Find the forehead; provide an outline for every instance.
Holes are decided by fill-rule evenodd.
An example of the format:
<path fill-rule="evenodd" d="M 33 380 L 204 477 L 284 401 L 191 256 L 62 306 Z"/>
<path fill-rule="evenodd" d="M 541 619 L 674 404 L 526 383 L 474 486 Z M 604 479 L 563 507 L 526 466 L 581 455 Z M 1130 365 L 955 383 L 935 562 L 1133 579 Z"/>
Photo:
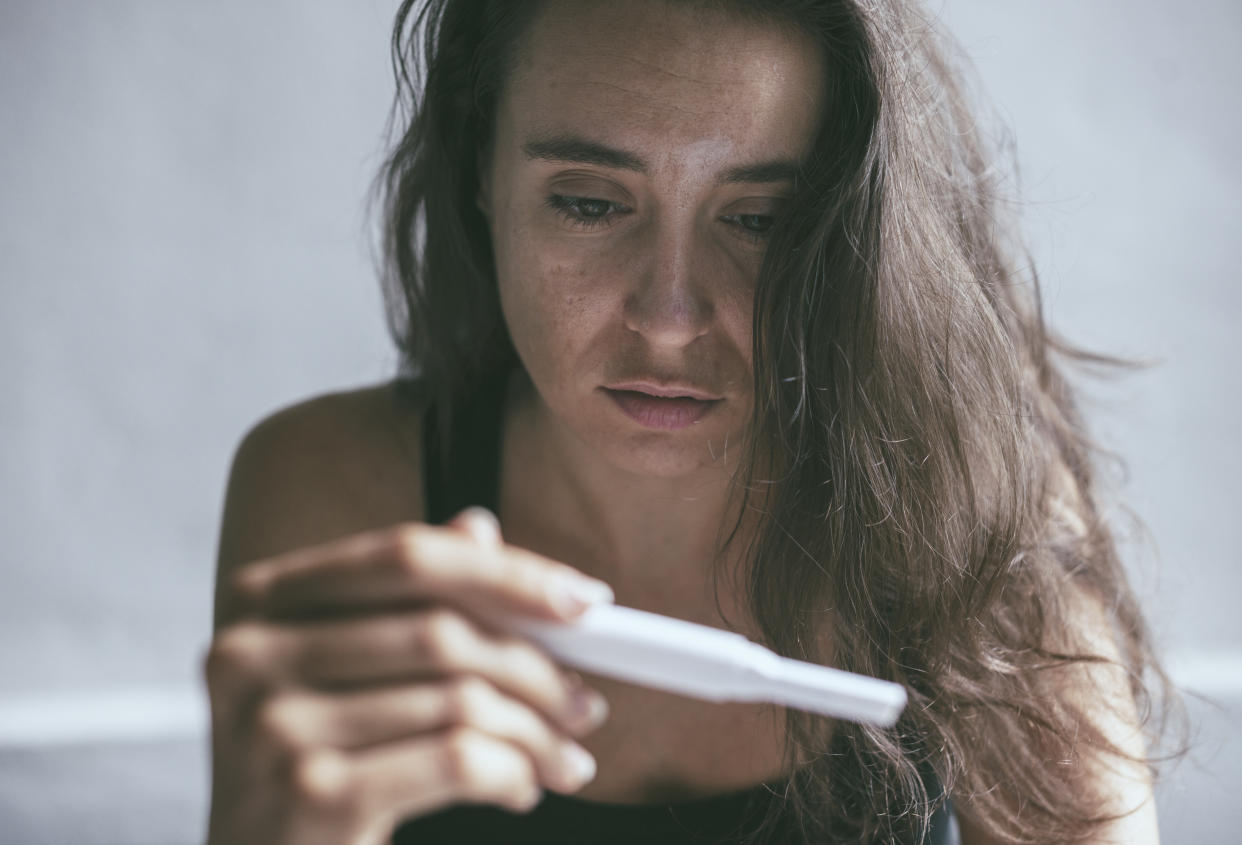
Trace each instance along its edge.
<path fill-rule="evenodd" d="M 659 150 L 696 145 L 705 152 L 718 148 L 740 155 L 801 157 L 813 131 L 822 102 L 823 58 L 817 44 L 794 28 L 758 21 L 719 9 L 664 0 L 554 0 L 543 4 L 520 45 L 501 102 L 501 124 L 526 135 L 584 134 L 658 157 Z"/>

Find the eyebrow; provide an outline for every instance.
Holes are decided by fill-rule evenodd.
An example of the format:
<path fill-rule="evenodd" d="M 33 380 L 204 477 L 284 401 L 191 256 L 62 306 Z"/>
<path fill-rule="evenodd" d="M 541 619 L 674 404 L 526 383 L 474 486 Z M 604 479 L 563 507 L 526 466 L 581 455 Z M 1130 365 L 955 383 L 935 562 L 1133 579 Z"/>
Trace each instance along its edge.
<path fill-rule="evenodd" d="M 649 172 L 646 163 L 639 157 L 631 153 L 577 136 L 561 135 L 544 138 L 532 139 L 522 146 L 527 158 L 556 162 L 590 164 L 645 174 Z M 719 178 L 720 183 L 769 183 L 794 181 L 800 169 L 797 161 L 781 159 L 742 166 L 725 171 Z"/>
<path fill-rule="evenodd" d="M 731 169 L 723 174 L 721 181 L 725 183 L 770 183 L 790 181 L 795 181 L 800 168 L 797 162 L 789 160 L 775 160 Z"/>
<path fill-rule="evenodd" d="M 597 165 L 641 173 L 647 173 L 646 164 L 638 157 L 630 153 L 582 138 L 575 136 L 556 136 L 546 138 L 530 140 L 522 146 L 528 158 L 559 162 L 567 162 Z"/>

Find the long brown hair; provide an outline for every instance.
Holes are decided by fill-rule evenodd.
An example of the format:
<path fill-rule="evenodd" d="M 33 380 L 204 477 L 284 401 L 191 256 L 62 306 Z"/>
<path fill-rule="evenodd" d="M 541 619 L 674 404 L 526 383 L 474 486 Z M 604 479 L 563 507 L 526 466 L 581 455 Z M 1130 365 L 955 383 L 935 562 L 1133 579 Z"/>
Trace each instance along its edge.
<path fill-rule="evenodd" d="M 1061 689 L 1066 666 L 1118 662 L 1101 652 L 1083 622 L 1081 596 L 1106 607 L 1113 641 L 1146 721 L 1160 728 L 1160 703 L 1176 704 L 1106 526 L 1093 501 L 1093 451 L 1061 367 L 1067 360 L 1099 360 L 1056 339 L 1043 323 L 1038 287 L 1001 195 L 996 159 L 976 124 L 945 40 L 914 4 L 905 0 L 732 0 L 730 10 L 802 29 L 818 39 L 828 59 L 829 104 L 789 208 L 774 229 L 756 291 L 753 334 L 755 403 L 749 458 L 738 489 L 765 510 L 743 571 L 751 609 L 769 645 L 782 653 L 901 682 L 911 701 L 899 724 L 885 730 L 788 713 L 788 760 L 800 764 L 773 812 L 798 820 L 809 842 L 827 835 L 854 841 L 886 841 L 921 834 L 942 795 L 928 795 L 919 772 L 932 769 L 948 793 L 969 800 L 973 817 L 985 828 L 1019 842 L 1075 841 L 1107 822 L 1104 798 L 1083 786 L 1081 748 L 1127 757 Z M 398 13 L 392 43 L 399 90 L 394 113 L 399 139 L 377 182 L 384 215 L 384 278 L 391 330 L 402 355 L 401 378 L 446 407 L 483 377 L 518 364 L 499 309 L 488 229 L 476 206 L 478 157 L 488 149 L 496 105 L 513 50 L 538 3 L 509 0 L 427 0 L 405 0 Z"/>

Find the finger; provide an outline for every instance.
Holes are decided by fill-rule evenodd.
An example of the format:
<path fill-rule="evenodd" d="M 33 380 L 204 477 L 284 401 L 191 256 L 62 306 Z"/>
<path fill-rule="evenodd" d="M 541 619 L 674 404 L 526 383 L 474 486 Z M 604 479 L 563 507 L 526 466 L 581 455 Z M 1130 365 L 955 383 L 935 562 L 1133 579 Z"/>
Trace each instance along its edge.
<path fill-rule="evenodd" d="M 488 509 L 476 506 L 465 509 L 451 520 L 447 524 L 463 531 L 470 536 L 481 546 L 494 549 L 503 546 L 503 541 L 500 524 L 496 516 Z"/>
<path fill-rule="evenodd" d="M 297 816 L 311 823 L 292 842 L 329 828 L 337 841 L 354 841 L 375 831 L 395 829 L 400 820 L 428 814 L 456 803 L 492 803 L 519 812 L 532 809 L 543 795 L 530 757 L 515 745 L 472 728 L 457 727 L 441 732 L 355 754 L 322 747 L 296 754 L 275 776 L 274 785 L 287 791 L 298 806 Z"/>
<path fill-rule="evenodd" d="M 295 754 L 322 746 L 357 752 L 455 727 L 470 727 L 510 742 L 529 755 L 542 785 L 564 792 L 576 791 L 594 775 L 595 761 L 582 747 L 563 735 L 527 705 L 505 695 L 481 678 L 466 677 L 444 682 L 347 695 L 326 695 L 303 692 L 283 693 L 266 701 L 256 721 L 256 746 L 273 749 L 277 755 Z"/>
<path fill-rule="evenodd" d="M 565 565 L 514 547 L 486 548 L 456 529 L 410 524 L 284 555 L 248 566 L 235 577 L 231 586 L 250 613 L 275 618 L 306 618 L 324 614 L 388 608 L 433 600 L 449 602 L 484 617 L 495 612 L 516 612 L 543 618 L 571 619 L 593 604 L 614 599 L 610 587 Z"/>
<path fill-rule="evenodd" d="M 388 815 L 397 819 L 423 815 L 456 803 L 480 803 L 495 804 L 517 812 L 532 810 L 542 797 L 537 772 L 529 756 L 520 748 L 502 739 L 472 728 L 460 727 L 430 736 L 365 752 L 353 758 L 354 773 L 364 805 L 375 816 Z"/>
<path fill-rule="evenodd" d="M 468 675 L 482 676 L 504 692 L 528 703 L 564 729 L 578 736 L 599 726 L 607 715 L 607 704 L 598 693 L 585 687 L 577 676 L 565 672 L 533 644 L 518 637 L 489 633 L 454 611 L 443 609 L 331 622 L 298 628 L 273 628 L 268 661 L 273 675 L 284 684 L 334 690 L 407 682 L 413 679 Z"/>
<path fill-rule="evenodd" d="M 274 655 L 281 653 L 279 636 L 265 623 L 247 621 L 231 625 L 216 634 L 203 660 L 203 672 L 211 706 L 213 725 L 213 739 L 220 739 L 226 726 L 234 729 L 241 725 L 243 718 L 263 692 L 271 686 L 270 667 Z"/>

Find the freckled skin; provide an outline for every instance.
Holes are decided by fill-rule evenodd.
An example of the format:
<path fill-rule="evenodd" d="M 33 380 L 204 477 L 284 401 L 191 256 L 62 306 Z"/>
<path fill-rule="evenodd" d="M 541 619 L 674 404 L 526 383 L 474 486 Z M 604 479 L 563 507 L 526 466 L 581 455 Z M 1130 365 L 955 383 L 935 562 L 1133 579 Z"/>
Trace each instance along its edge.
<path fill-rule="evenodd" d="M 492 159 L 485 170 L 480 204 L 490 221 L 503 311 L 520 357 L 536 389 L 538 409 L 555 429 L 618 469 L 642 475 L 679 479 L 719 468 L 726 437 L 734 461 L 751 409 L 751 321 L 753 293 L 764 245 L 739 224 L 739 215 L 773 215 L 789 184 L 720 182 L 724 171 L 776 159 L 798 160 L 807 152 L 822 97 L 822 59 L 816 46 L 795 33 L 710 10 L 646 0 L 627 3 L 548 3 L 532 24 L 499 105 Z M 658 431 L 642 427 L 621 413 L 601 387 L 632 379 L 675 381 L 703 388 L 722 399 L 701 421 L 680 430 Z M 530 158 L 523 147 L 530 139 L 568 134 L 628 152 L 646 164 L 646 173 L 588 164 Z M 586 227 L 548 203 L 551 193 L 615 203 L 604 224 Z"/>

